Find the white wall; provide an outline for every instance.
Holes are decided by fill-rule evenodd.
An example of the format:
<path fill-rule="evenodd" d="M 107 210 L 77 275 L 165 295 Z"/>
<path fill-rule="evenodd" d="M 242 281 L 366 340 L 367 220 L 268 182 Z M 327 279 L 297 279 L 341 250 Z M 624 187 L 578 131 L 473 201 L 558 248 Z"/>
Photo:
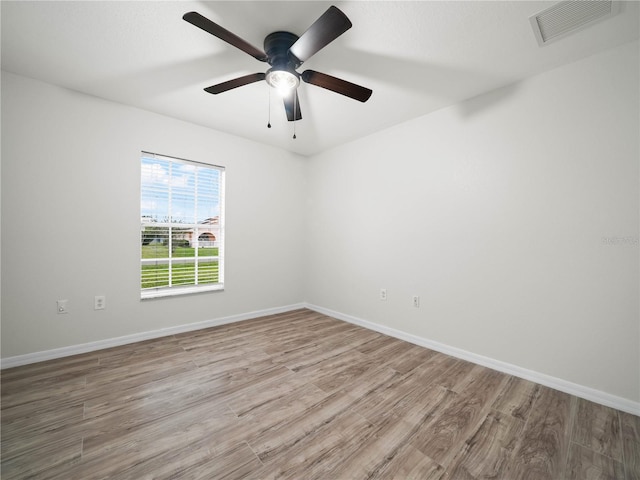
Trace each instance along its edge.
<path fill-rule="evenodd" d="M 3 72 L 2 90 L 2 358 L 21 355 L 293 304 L 303 299 L 302 282 L 303 233 L 305 161 L 299 156 L 176 120 L 77 93 Z M 140 301 L 139 282 L 139 151 L 143 150 L 226 166 L 226 291 L 171 298 Z M 106 294 L 107 310 L 93 311 L 93 297 L 99 294 Z M 69 299 L 69 315 L 56 315 L 56 299 Z"/>
<path fill-rule="evenodd" d="M 639 54 L 637 41 L 401 125 L 314 157 L 309 169 L 307 302 L 318 306 L 637 402 L 640 398 L 639 235 Z M 377 298 L 381 286 L 389 291 L 386 303 Z M 413 294 L 421 297 L 420 309 L 410 305 Z"/>

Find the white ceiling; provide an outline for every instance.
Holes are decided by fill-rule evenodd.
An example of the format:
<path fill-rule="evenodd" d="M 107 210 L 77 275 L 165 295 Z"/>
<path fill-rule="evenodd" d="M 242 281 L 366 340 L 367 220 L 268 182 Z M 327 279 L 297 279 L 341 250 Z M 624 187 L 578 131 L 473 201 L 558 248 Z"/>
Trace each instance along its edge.
<path fill-rule="evenodd" d="M 639 2 L 622 2 L 619 14 L 556 42 L 539 48 L 527 17 L 554 4 L 546 1 L 421 1 L 399 2 L 350 1 L 324 2 L 292 1 L 284 2 L 70 1 L 2 1 L 2 69 L 99 97 L 177 118 L 305 155 L 310 155 L 508 84 L 516 86 L 519 80 L 639 38 Z M 373 89 L 373 96 L 365 104 L 311 85 L 302 84 L 299 93 L 303 119 L 296 123 L 297 140 L 292 139 L 292 122 L 287 123 L 282 102 L 271 94 L 271 129 L 266 128 L 269 106 L 269 87 L 263 81 L 216 95 L 205 93 L 202 88 L 246 74 L 265 71 L 269 66 L 182 20 L 182 14 L 194 10 L 262 49 L 263 38 L 272 31 L 285 30 L 301 35 L 331 4 L 338 6 L 352 21 L 353 27 L 306 62 L 299 70 L 314 69 Z"/>

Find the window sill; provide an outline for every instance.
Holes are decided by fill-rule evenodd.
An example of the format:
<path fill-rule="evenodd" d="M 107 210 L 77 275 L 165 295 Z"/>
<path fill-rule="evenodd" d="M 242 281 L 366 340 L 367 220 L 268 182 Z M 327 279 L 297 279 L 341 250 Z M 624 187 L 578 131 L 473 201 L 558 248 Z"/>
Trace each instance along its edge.
<path fill-rule="evenodd" d="M 217 284 L 215 285 L 199 286 L 177 287 L 153 289 L 146 290 L 141 292 L 141 300 L 186 295 L 216 291 L 224 291 L 224 284 Z"/>

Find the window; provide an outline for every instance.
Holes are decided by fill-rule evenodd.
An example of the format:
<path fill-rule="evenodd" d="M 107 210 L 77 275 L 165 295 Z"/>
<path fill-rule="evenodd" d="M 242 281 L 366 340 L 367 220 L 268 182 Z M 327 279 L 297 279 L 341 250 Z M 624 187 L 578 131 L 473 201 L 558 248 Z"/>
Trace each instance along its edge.
<path fill-rule="evenodd" d="M 224 168 L 150 153 L 141 152 L 141 264 L 140 273 L 142 298 L 148 298 L 223 289 L 224 193 Z"/>

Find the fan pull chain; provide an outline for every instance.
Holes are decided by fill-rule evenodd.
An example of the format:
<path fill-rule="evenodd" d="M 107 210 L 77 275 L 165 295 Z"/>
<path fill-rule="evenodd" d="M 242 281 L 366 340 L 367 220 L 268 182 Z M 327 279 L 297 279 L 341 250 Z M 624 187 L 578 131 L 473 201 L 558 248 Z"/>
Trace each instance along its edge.
<path fill-rule="evenodd" d="M 270 118 L 271 102 L 271 88 L 268 88 L 268 100 L 269 98 L 268 105 L 268 121 L 267 128 L 271 128 Z"/>
<path fill-rule="evenodd" d="M 297 103 L 297 96 L 295 91 L 294 94 L 294 106 L 293 117 L 294 115 L 293 124 L 293 139 L 296 139 L 296 123 Z"/>

